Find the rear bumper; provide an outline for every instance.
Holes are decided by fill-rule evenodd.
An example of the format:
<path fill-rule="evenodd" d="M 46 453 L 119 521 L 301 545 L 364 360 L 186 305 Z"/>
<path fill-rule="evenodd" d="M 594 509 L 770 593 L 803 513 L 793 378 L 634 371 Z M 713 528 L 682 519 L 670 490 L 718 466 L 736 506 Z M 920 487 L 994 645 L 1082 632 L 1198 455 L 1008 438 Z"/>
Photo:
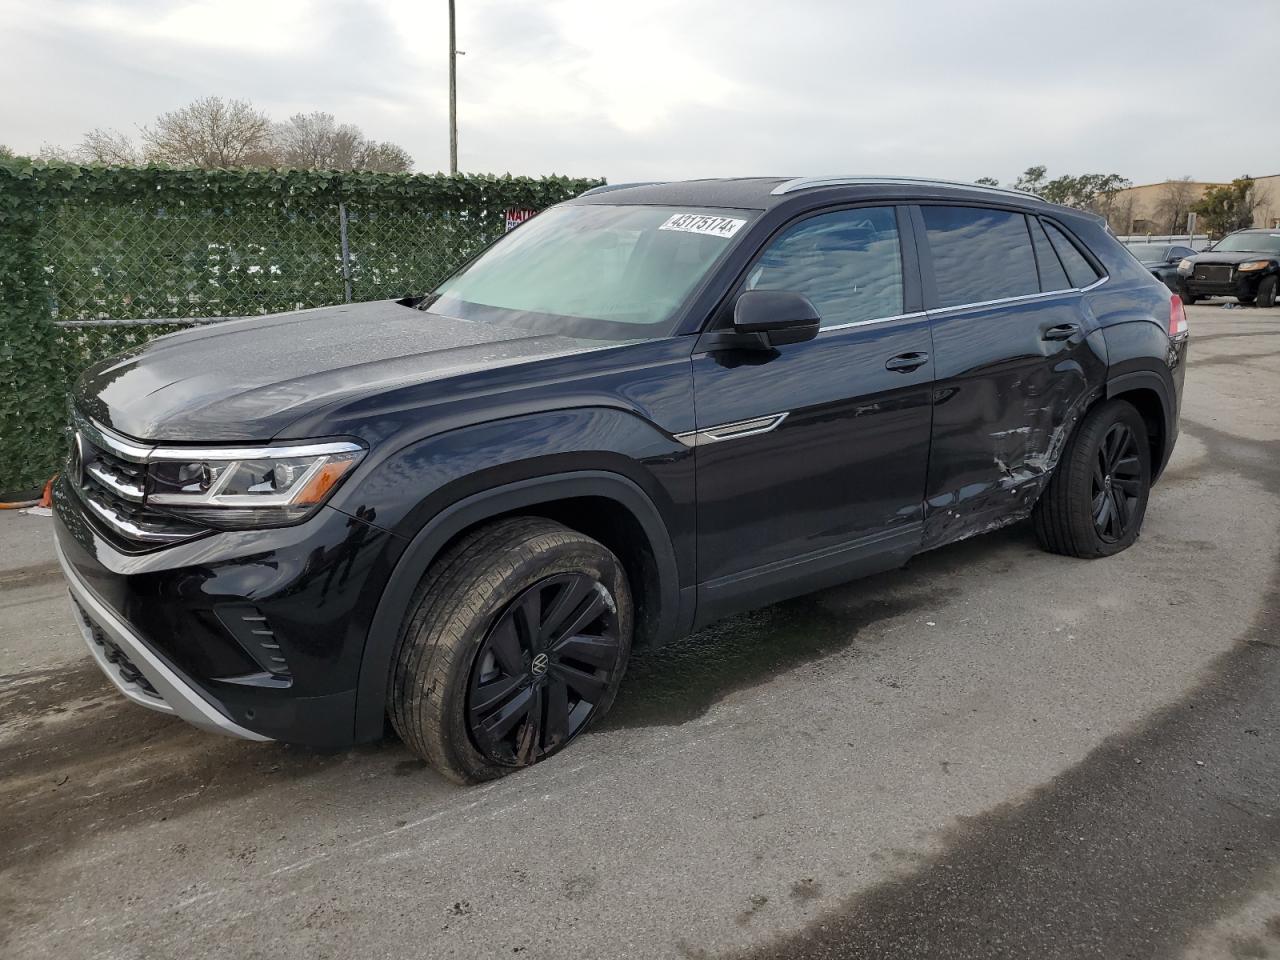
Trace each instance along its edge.
<path fill-rule="evenodd" d="M 258 741 L 271 739 L 235 723 L 215 704 L 158 658 L 132 629 L 98 598 L 67 560 L 61 546 L 55 538 L 55 550 L 69 589 L 75 620 L 96 663 L 125 697 L 149 709 L 175 715 L 191 724 L 207 731 Z"/>

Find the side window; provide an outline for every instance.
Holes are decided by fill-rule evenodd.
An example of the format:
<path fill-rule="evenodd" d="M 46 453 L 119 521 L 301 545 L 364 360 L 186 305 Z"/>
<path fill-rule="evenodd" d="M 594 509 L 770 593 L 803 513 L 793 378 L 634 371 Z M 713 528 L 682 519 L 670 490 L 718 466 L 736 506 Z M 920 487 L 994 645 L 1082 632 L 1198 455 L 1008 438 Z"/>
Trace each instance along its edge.
<path fill-rule="evenodd" d="M 1044 226 L 1053 245 L 1061 260 L 1074 287 L 1083 288 L 1099 279 L 1098 274 L 1063 231 L 1051 222 L 1045 221 Z"/>
<path fill-rule="evenodd" d="M 1178 259 L 1190 257 L 1195 255 L 1194 251 L 1187 247 L 1176 246 L 1171 249 L 1169 255 L 1171 259 L 1177 258 Z"/>
<path fill-rule="evenodd" d="M 1073 285 L 1070 281 L 1064 268 L 1049 241 L 1038 219 L 1034 217 L 1027 217 L 1040 274 L 1041 288 L 1045 292 L 1070 289 Z"/>
<path fill-rule="evenodd" d="M 890 207 L 847 209 L 813 216 L 790 227 L 767 247 L 747 276 L 746 289 L 786 290 L 806 295 L 818 309 L 823 328 L 897 315 L 903 311 L 903 285 L 901 251 L 895 210 Z"/>
<path fill-rule="evenodd" d="M 1030 237 L 1022 214 L 977 207 L 923 206 L 922 210 L 932 259 L 940 306 L 946 307 L 1038 293 L 1040 288 Z"/>

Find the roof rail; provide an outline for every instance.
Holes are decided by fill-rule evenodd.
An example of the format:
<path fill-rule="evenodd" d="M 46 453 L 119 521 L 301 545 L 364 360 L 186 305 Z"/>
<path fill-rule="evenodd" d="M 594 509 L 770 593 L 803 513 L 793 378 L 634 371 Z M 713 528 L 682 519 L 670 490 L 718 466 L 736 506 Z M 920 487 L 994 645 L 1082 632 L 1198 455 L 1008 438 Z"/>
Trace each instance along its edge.
<path fill-rule="evenodd" d="M 929 186 L 951 186 L 1001 194 L 1042 199 L 1039 195 L 1009 188 L 938 179 L 897 176 L 827 176 L 825 177 L 807 177 L 790 179 L 778 185 L 771 191 L 772 195 L 783 195 L 800 190 L 830 186 L 878 184 L 909 184 Z"/>
<path fill-rule="evenodd" d="M 644 181 L 640 182 L 633 182 L 613 184 L 604 184 L 590 189 L 577 196 L 585 197 L 609 192 L 622 189 L 658 184 L 664 182 L 660 181 Z"/>

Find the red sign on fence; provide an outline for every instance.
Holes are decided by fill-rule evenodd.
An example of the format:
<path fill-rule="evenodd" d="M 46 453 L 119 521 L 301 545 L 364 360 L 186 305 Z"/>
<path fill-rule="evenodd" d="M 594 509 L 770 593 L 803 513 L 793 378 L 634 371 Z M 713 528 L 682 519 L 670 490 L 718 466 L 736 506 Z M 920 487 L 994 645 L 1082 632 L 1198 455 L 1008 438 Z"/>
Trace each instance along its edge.
<path fill-rule="evenodd" d="M 506 231 L 510 231 L 535 215 L 537 211 L 530 209 L 520 209 L 512 208 L 505 211 Z"/>

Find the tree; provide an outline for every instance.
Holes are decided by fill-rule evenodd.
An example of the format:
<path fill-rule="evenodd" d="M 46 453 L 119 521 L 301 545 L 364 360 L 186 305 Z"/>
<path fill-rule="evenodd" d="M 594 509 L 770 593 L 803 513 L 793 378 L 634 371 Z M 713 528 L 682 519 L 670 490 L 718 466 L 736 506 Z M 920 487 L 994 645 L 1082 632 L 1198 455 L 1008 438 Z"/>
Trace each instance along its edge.
<path fill-rule="evenodd" d="M 85 135 L 82 141 L 70 154 L 71 158 L 82 164 L 94 164 L 128 165 L 140 163 L 141 158 L 140 151 L 127 135 L 117 130 L 96 128 Z"/>
<path fill-rule="evenodd" d="M 254 165 L 272 165 L 274 160 L 271 141 L 272 125 L 268 117 L 246 101 L 233 99 L 227 100 L 215 96 L 197 99 L 186 107 L 162 114 L 152 127 L 142 128 L 146 160 L 180 166 L 195 166 L 209 169 Z"/>
<path fill-rule="evenodd" d="M 1191 208 L 1197 214 L 1208 233 L 1215 237 L 1252 226 L 1254 210 L 1258 203 L 1254 189 L 1254 181 L 1249 175 L 1234 180 L 1228 185 L 1209 188 Z"/>
<path fill-rule="evenodd" d="M 1040 193 L 1048 169 L 1043 165 L 1028 167 L 1016 180 L 1014 184 L 1014 189 L 1031 193 Z"/>
<path fill-rule="evenodd" d="M 980 177 L 973 182 L 980 185 L 985 185 L 994 187 L 998 187 L 1000 185 L 998 179 L 991 177 Z"/>
<path fill-rule="evenodd" d="M 331 170 L 371 170 L 381 172 L 406 172 L 412 169 L 413 159 L 403 148 L 388 142 L 380 143 L 366 139 L 360 128 L 353 124 L 338 124 L 331 113 L 314 112 L 309 114 L 296 114 L 285 123 L 278 125 L 274 132 L 275 151 L 282 166 Z"/>
<path fill-rule="evenodd" d="M 360 155 L 356 169 L 387 173 L 407 173 L 412 171 L 414 163 L 412 156 L 402 146 L 389 142 L 378 142 L 368 141 Z"/>
<path fill-rule="evenodd" d="M 15 152 L 10 148 L 3 144 L 0 144 L 0 159 L 11 159 L 15 157 Z"/>
<path fill-rule="evenodd" d="M 1163 228 L 1165 233 L 1173 234 L 1186 229 L 1187 217 L 1196 198 L 1196 192 L 1190 176 L 1185 176 L 1180 179 L 1166 182 L 1156 203 L 1154 214 L 1157 225 Z"/>

